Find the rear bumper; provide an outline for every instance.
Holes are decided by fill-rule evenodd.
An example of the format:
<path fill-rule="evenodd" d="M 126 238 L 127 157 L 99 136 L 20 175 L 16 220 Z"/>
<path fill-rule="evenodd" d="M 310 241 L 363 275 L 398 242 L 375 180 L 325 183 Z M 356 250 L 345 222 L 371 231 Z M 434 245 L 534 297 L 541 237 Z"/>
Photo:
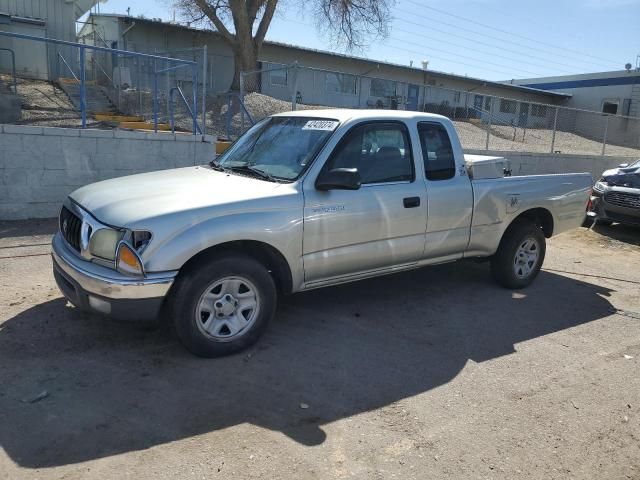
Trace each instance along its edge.
<path fill-rule="evenodd" d="M 151 274 L 142 279 L 133 279 L 110 269 L 79 258 L 67 245 L 59 233 L 54 236 L 52 244 L 53 273 L 58 287 L 66 298 L 77 307 L 88 312 L 109 316 L 119 320 L 136 321 L 145 321 L 152 320 L 158 316 L 165 298 L 174 281 L 177 272 L 164 272 L 160 274 Z"/>

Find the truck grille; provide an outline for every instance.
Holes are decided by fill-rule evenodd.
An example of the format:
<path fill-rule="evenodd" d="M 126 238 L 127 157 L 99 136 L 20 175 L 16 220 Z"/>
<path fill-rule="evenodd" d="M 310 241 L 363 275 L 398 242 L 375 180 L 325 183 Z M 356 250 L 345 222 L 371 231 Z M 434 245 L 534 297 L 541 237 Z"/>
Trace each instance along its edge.
<path fill-rule="evenodd" d="M 617 192 L 613 191 L 615 192 L 610 192 L 605 195 L 605 202 L 621 207 L 637 209 L 640 209 L 640 194 L 636 194 L 624 192 Z"/>
<path fill-rule="evenodd" d="M 60 227 L 62 234 L 65 239 L 76 251 L 80 252 L 80 238 L 82 222 L 80 218 L 79 218 L 67 208 L 63 206 L 61 211 L 59 220 L 60 222 Z"/>

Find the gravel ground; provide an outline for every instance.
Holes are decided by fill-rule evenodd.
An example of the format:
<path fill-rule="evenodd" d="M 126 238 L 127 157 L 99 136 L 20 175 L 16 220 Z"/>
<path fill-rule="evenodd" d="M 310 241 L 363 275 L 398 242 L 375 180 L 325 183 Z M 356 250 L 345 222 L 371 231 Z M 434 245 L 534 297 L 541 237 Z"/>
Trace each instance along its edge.
<path fill-rule="evenodd" d="M 553 134 L 552 130 L 515 128 L 510 126 L 497 126 L 493 125 L 489 141 L 489 150 L 549 153 Z M 554 146 L 554 151 L 562 153 L 593 155 L 602 155 L 602 142 L 589 139 L 569 132 L 557 131 Z M 468 122 L 454 122 L 464 148 L 473 149 L 486 149 L 486 129 Z M 640 150 L 608 144 L 606 148 L 606 155 L 617 156 L 640 157 Z"/>
<path fill-rule="evenodd" d="M 150 331 L 79 313 L 62 299 L 52 280 L 48 243 L 56 221 L 0 223 L 0 479 L 160 479 L 164 478 L 231 479 L 271 478 L 286 479 L 514 479 L 640 479 L 640 296 L 640 231 L 615 225 L 595 231 L 579 229 L 551 239 L 543 272 L 531 287 L 520 292 L 500 289 L 490 281 L 486 264 L 456 263 L 295 295 L 282 301 L 275 322 L 259 344 L 245 353 L 215 361 L 193 358 L 165 331 Z"/>
<path fill-rule="evenodd" d="M 53 127 L 76 128 L 81 127 L 81 115 L 74 107 L 67 96 L 61 89 L 50 82 L 20 78 L 18 78 L 18 93 L 23 103 L 21 120 L 17 123 L 24 125 Z M 88 128 L 105 128 L 104 124 L 89 119 Z"/>

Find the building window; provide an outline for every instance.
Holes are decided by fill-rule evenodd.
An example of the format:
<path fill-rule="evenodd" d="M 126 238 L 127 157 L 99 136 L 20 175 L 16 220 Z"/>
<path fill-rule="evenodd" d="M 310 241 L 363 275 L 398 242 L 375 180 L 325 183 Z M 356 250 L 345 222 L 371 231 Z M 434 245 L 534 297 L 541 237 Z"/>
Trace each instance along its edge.
<path fill-rule="evenodd" d="M 372 79 L 371 82 L 370 92 L 371 96 L 382 97 L 391 97 L 396 95 L 396 82 L 388 80 L 378 79 Z"/>
<path fill-rule="evenodd" d="M 281 68 L 270 71 L 269 75 L 270 77 L 270 81 L 271 85 L 276 86 L 288 86 L 288 69 L 285 65 Z M 271 65 L 271 67 L 277 67 L 277 65 Z"/>
<path fill-rule="evenodd" d="M 354 75 L 335 73 L 326 73 L 326 87 L 327 93 L 349 94 L 352 95 L 356 95 L 356 78 Z"/>
<path fill-rule="evenodd" d="M 460 92 L 454 92 L 453 99 L 454 103 L 459 103 L 460 101 L 460 96 L 461 98 Z"/>
<path fill-rule="evenodd" d="M 516 112 L 516 102 L 511 100 L 501 99 L 500 102 L 500 112 L 502 113 L 506 113 L 515 114 Z"/>
<path fill-rule="evenodd" d="M 540 105 L 532 104 L 531 109 L 532 116 L 545 118 L 547 115 L 547 106 L 543 105 Z"/>
<path fill-rule="evenodd" d="M 485 110 L 490 111 L 491 107 L 491 97 L 486 97 L 485 100 Z"/>
<path fill-rule="evenodd" d="M 603 104 L 602 111 L 603 113 L 612 114 L 617 114 L 618 107 L 618 103 L 611 102 L 605 101 Z"/>

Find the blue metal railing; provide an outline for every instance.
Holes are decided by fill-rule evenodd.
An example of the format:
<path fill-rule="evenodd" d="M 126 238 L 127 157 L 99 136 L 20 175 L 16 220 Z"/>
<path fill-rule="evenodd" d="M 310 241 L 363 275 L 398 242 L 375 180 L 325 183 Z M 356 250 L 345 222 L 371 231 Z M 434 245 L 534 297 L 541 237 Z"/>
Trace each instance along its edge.
<path fill-rule="evenodd" d="M 67 68 L 72 75 L 74 79 L 78 82 L 80 82 L 80 81 L 75 73 L 64 57 L 61 53 L 58 53 L 58 57 L 63 63 Z"/>
<path fill-rule="evenodd" d="M 173 134 L 175 131 L 174 106 L 174 94 L 177 92 L 182 100 L 189 114 L 195 123 L 195 127 L 200 134 L 203 134 L 202 130 L 198 124 L 196 117 L 194 113 L 190 107 L 180 87 L 174 87 L 170 89 L 169 101 L 169 105 L 170 125 Z"/>
<path fill-rule="evenodd" d="M 13 82 L 14 92 L 17 96 L 17 85 L 16 64 L 15 53 L 12 49 L 6 48 L 0 48 L 0 51 L 6 51 L 10 53 L 12 58 L 12 72 Z"/>
<path fill-rule="evenodd" d="M 154 129 L 157 133 L 158 127 L 158 97 L 159 93 L 158 80 L 159 74 L 182 68 L 190 67 L 192 72 L 192 86 L 193 96 L 192 100 L 193 108 L 192 112 L 193 116 L 193 134 L 196 135 L 198 130 L 196 118 L 197 112 L 197 72 L 198 64 L 194 61 L 165 57 L 157 55 L 121 50 L 112 48 L 95 46 L 55 39 L 5 31 L 0 31 L 0 36 L 8 37 L 51 44 L 68 46 L 79 49 L 80 70 L 79 72 L 80 94 L 80 107 L 82 119 L 82 128 L 86 128 L 87 122 L 86 77 L 86 51 L 103 52 L 120 55 L 143 58 L 154 61 L 154 67 L 158 61 L 166 62 L 174 65 L 161 70 L 154 69 L 154 97 L 153 101 L 154 109 L 153 115 L 154 121 Z"/>
<path fill-rule="evenodd" d="M 235 99 L 240 107 L 240 114 L 246 114 L 247 117 L 251 126 L 256 125 L 251 115 L 247 109 L 240 94 L 236 92 L 228 92 L 227 96 L 226 128 L 227 138 L 232 139 L 231 129 L 232 131 L 232 118 L 235 113 L 234 108 L 234 104 L 233 100 Z M 240 134 L 241 136 L 244 132 L 244 117 L 242 116 L 241 124 L 242 123 Z"/>

